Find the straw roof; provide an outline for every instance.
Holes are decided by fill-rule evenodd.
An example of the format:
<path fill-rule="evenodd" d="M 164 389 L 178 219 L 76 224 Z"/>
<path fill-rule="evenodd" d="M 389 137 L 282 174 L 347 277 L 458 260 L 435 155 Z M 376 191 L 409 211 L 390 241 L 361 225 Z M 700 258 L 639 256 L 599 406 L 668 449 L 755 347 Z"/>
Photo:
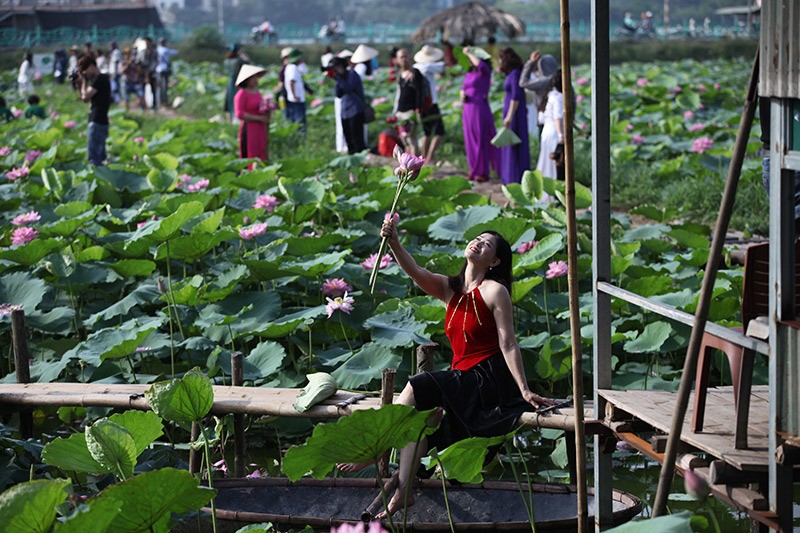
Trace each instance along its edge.
<path fill-rule="evenodd" d="M 471 1 L 451 8 L 445 9 L 422 21 L 419 28 L 411 37 L 415 42 L 422 42 L 436 39 L 441 32 L 441 38 L 454 41 L 467 40 L 474 42 L 481 38 L 493 36 L 499 31 L 511 38 L 526 34 L 525 24 L 517 17 L 494 7 L 484 5 L 476 1 Z"/>

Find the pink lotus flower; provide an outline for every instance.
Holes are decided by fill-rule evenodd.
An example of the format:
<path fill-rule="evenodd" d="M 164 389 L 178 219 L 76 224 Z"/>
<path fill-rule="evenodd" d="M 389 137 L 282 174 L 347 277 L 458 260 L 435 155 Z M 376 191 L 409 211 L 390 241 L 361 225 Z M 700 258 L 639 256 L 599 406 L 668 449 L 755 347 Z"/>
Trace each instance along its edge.
<path fill-rule="evenodd" d="M 12 115 L 16 118 L 18 118 L 22 116 L 24 112 L 20 109 L 13 109 L 12 111 Z"/>
<path fill-rule="evenodd" d="M 633 124 L 629 123 L 626 126 L 626 130 L 629 132 L 633 131 L 634 127 Z"/>
<path fill-rule="evenodd" d="M 29 167 L 18 167 L 20 168 L 15 168 L 10 171 L 6 173 L 6 177 L 11 181 L 14 181 L 20 178 L 23 178 L 29 175 Z"/>
<path fill-rule="evenodd" d="M 576 104 L 578 104 L 582 103 L 585 99 L 586 98 L 582 95 L 577 95 L 576 98 Z"/>
<path fill-rule="evenodd" d="M 391 219 L 396 226 L 399 223 L 400 219 L 400 214 L 396 212 L 392 214 L 392 213 L 387 212 L 384 216 L 384 223 L 390 222 L 389 221 L 391 217 Z"/>
<path fill-rule="evenodd" d="M 706 137 L 696 139 L 693 143 L 693 148 L 689 151 L 696 153 L 703 153 L 709 149 L 713 146 L 713 140 Z"/>
<path fill-rule="evenodd" d="M 265 194 L 257 197 L 257 198 L 252 208 L 260 209 L 264 209 L 268 212 L 271 212 L 277 206 L 281 204 L 276 197 L 272 195 Z"/>
<path fill-rule="evenodd" d="M 695 115 L 692 111 L 688 110 L 683 113 L 683 115 L 684 119 L 688 120 L 692 120 L 693 119 Z"/>
<path fill-rule="evenodd" d="M 340 297 L 352 291 L 352 287 L 342 278 L 327 279 L 323 284 L 322 289 L 323 294 L 327 296 Z"/>
<path fill-rule="evenodd" d="M 684 472 L 684 484 L 686 492 L 698 500 L 702 501 L 710 494 L 710 488 L 707 482 L 696 474 L 690 469 L 686 469 Z"/>
<path fill-rule="evenodd" d="M 693 132 L 701 130 L 705 128 L 707 126 L 703 123 L 697 123 L 691 125 L 687 128 L 689 132 Z"/>
<path fill-rule="evenodd" d="M 0 157 L 4 157 L 11 153 L 11 148 L 7 146 L 2 146 L 4 147 L 0 148 Z"/>
<path fill-rule="evenodd" d="M 645 138 L 643 135 L 637 134 L 633 134 L 631 138 L 632 142 L 637 145 L 641 145 L 644 142 Z"/>
<path fill-rule="evenodd" d="M 209 184 L 210 184 L 210 180 L 206 179 L 199 179 L 196 183 L 187 185 L 185 189 L 187 193 L 193 193 L 208 188 Z"/>
<path fill-rule="evenodd" d="M 248 225 L 250 224 L 251 220 L 249 216 L 245 215 L 243 217 L 243 224 Z"/>
<path fill-rule="evenodd" d="M 41 151 L 37 150 L 31 150 L 26 153 L 25 158 L 25 162 L 29 164 L 33 163 L 34 161 L 40 157 L 41 153 Z"/>
<path fill-rule="evenodd" d="M 133 141 L 134 142 L 138 144 L 142 144 L 145 142 L 145 138 L 141 136 L 138 136 L 134 138 Z"/>
<path fill-rule="evenodd" d="M 355 184 L 358 182 L 358 178 L 357 177 L 353 172 L 349 172 L 348 178 L 351 184 Z"/>
<path fill-rule="evenodd" d="M 584 77 L 580 77 L 575 81 L 576 85 L 581 86 L 588 84 L 589 82 L 588 78 Z"/>
<path fill-rule="evenodd" d="M 240 237 L 245 240 L 249 240 L 255 237 L 262 235 L 266 232 L 267 228 L 267 223 L 257 223 L 247 228 L 240 228 L 239 233 Z"/>
<path fill-rule="evenodd" d="M 22 310 L 24 306 L 17 304 L 12 304 L 4 303 L 0 305 L 0 317 L 5 316 L 11 315 L 13 311 L 18 310 Z"/>
<path fill-rule="evenodd" d="M 262 477 L 260 470 L 256 469 L 253 472 L 245 476 L 247 479 L 251 479 L 260 478 Z"/>
<path fill-rule="evenodd" d="M 402 151 L 396 145 L 394 151 L 394 156 L 400 164 L 394 171 L 394 174 L 399 177 L 404 177 L 408 178 L 412 181 L 417 177 L 421 168 L 425 164 L 425 159 Z"/>
<path fill-rule="evenodd" d="M 139 229 L 146 225 L 148 223 L 152 221 L 156 221 L 158 218 L 154 213 L 150 219 L 137 223 L 137 229 Z"/>
<path fill-rule="evenodd" d="M 581 122 L 578 124 L 578 128 L 583 131 L 587 129 L 588 126 L 587 126 L 586 122 Z"/>
<path fill-rule="evenodd" d="M 682 88 L 679 86 L 677 86 L 673 88 L 668 91 L 673 94 L 677 94 L 682 92 Z"/>
<path fill-rule="evenodd" d="M 38 237 L 38 232 L 34 228 L 26 227 L 19 227 L 13 231 L 12 238 L 12 245 L 17 246 L 22 246 L 30 242 Z"/>
<path fill-rule="evenodd" d="M 371 255 L 359 264 L 366 270 L 371 270 L 376 267 L 374 265 L 379 264 L 379 269 L 385 269 L 391 264 L 393 260 L 390 254 L 386 254 L 381 258 L 379 263 L 378 262 L 378 254 L 376 253 Z"/>
<path fill-rule="evenodd" d="M 326 307 L 328 318 L 330 318 L 334 312 L 338 310 L 348 314 L 354 309 L 354 299 L 345 292 L 343 296 L 332 299 L 330 297 L 326 298 L 327 302 Z"/>
<path fill-rule="evenodd" d="M 211 465 L 217 470 L 223 472 L 224 475 L 227 475 L 228 471 L 227 465 L 225 460 L 224 458 Z"/>
<path fill-rule="evenodd" d="M 11 224 L 15 226 L 24 226 L 39 221 L 41 218 L 38 212 L 34 211 L 30 211 L 30 212 L 19 215 L 12 219 Z"/>
<path fill-rule="evenodd" d="M 60 115 L 59 114 L 57 111 L 53 110 L 50 114 L 50 118 L 54 119 L 58 119 Z"/>
<path fill-rule="evenodd" d="M 698 85 L 698 91 L 701 92 L 705 92 L 707 89 L 705 84 L 702 83 Z"/>
<path fill-rule="evenodd" d="M 563 276 L 568 273 L 568 266 L 566 262 L 562 261 L 557 261 L 549 263 L 549 267 L 546 273 L 546 279 L 550 279 Z"/>
<path fill-rule="evenodd" d="M 317 99 L 312 100 L 309 107 L 314 108 L 321 106 L 324 102 L 323 99 L 319 98 L 315 98 Z"/>
<path fill-rule="evenodd" d="M 76 126 L 76 122 L 72 120 L 71 120 L 64 122 L 64 127 L 67 129 L 71 129 L 75 127 Z"/>
<path fill-rule="evenodd" d="M 191 182 L 192 177 L 190 175 L 186 174 L 180 174 L 177 178 L 177 183 L 175 184 L 175 188 L 180 189 L 187 185 Z"/>
<path fill-rule="evenodd" d="M 530 241 L 528 242 L 523 243 L 518 247 L 517 252 L 519 254 L 523 254 L 534 248 L 538 243 L 538 241 Z"/>
<path fill-rule="evenodd" d="M 388 98 L 384 97 L 375 97 L 371 102 L 372 107 L 378 106 L 388 101 Z"/>
<path fill-rule="evenodd" d="M 647 78 L 641 77 L 643 78 L 639 78 L 636 83 L 638 87 L 644 87 L 648 85 L 649 84 L 649 80 Z"/>
<path fill-rule="evenodd" d="M 714 87 L 715 90 L 719 90 L 721 88 L 721 84 L 719 82 L 715 82 L 713 87 Z"/>
<path fill-rule="evenodd" d="M 39 81 L 42 79 L 42 75 L 41 72 L 37 72 L 39 71 L 35 72 L 33 77 L 35 81 Z"/>
<path fill-rule="evenodd" d="M 372 521 L 366 530 L 364 523 L 360 521 L 357 525 L 345 524 L 332 527 L 329 533 L 388 533 L 388 531 L 383 528 L 380 522 L 376 521 Z"/>

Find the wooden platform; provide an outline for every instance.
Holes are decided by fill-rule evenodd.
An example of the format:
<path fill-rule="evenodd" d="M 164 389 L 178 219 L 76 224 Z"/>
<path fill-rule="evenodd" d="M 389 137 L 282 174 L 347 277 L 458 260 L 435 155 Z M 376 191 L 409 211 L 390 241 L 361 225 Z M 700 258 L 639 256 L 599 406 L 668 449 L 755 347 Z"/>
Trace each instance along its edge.
<path fill-rule="evenodd" d="M 768 449 L 769 391 L 767 386 L 753 386 L 752 390 L 748 431 L 748 449 L 738 450 L 734 448 L 734 400 L 732 387 L 709 388 L 706 407 L 704 429 L 702 433 L 692 433 L 690 426 L 693 415 L 693 395 L 690 399 L 681 436 L 682 441 L 717 458 L 722 460 L 740 470 L 761 471 L 768 469 Z M 655 429 L 664 433 L 669 433 L 677 396 L 676 392 L 653 390 L 633 390 L 629 391 L 609 390 L 600 390 L 599 394 L 615 407 L 650 425 Z"/>
<path fill-rule="evenodd" d="M 371 396 L 343 406 L 336 405 L 353 397 L 357 394 L 340 391 L 330 398 L 302 413 L 292 407 L 302 389 L 219 386 L 214 386 L 214 402 L 211 413 L 219 415 L 232 414 L 246 414 L 254 416 L 275 416 L 332 419 L 348 415 L 355 411 L 380 407 L 380 397 Z M 22 407 L 55 406 L 106 407 L 125 409 L 149 410 L 150 407 L 143 395 L 150 385 L 127 384 L 59 383 L 0 384 L 0 404 L 5 409 L 18 409 Z M 574 409 L 566 408 L 545 414 L 525 413 L 520 422 L 526 425 L 539 428 L 570 429 L 574 424 Z M 585 419 L 593 418 L 593 409 L 590 404 L 585 407 Z"/>

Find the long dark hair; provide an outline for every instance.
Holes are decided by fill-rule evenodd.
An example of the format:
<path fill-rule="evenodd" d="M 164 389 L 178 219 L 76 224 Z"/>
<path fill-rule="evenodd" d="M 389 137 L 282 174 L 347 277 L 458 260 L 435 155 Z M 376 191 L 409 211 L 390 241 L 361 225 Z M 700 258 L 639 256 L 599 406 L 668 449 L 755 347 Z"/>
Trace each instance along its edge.
<path fill-rule="evenodd" d="M 523 68 L 523 62 L 521 58 L 514 49 L 510 47 L 506 47 L 501 50 L 499 56 L 499 70 L 507 75 L 514 70 Z"/>
<path fill-rule="evenodd" d="M 546 107 L 550 91 L 554 88 L 559 92 L 563 94 L 562 85 L 562 69 L 558 69 L 552 77 L 550 83 L 546 92 L 539 105 L 538 111 L 544 111 Z"/>
<path fill-rule="evenodd" d="M 501 284 L 506 287 L 510 295 L 512 288 L 512 252 L 511 247 L 507 240 L 499 233 L 491 230 L 482 231 L 480 235 L 488 234 L 496 237 L 496 256 L 500 263 L 489 269 L 485 275 L 485 279 L 491 279 Z M 458 275 L 448 277 L 448 286 L 456 293 L 462 293 L 464 286 L 465 274 L 467 266 L 466 258 Z"/>

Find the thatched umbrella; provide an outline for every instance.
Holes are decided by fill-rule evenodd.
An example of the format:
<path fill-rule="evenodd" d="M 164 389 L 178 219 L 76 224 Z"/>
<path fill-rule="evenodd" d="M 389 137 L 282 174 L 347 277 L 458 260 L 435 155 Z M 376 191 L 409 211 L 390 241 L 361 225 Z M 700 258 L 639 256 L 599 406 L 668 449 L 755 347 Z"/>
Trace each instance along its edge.
<path fill-rule="evenodd" d="M 525 34 L 526 30 L 525 25 L 519 18 L 494 7 L 484 5 L 476 1 L 471 1 L 451 8 L 445 9 L 422 21 L 419 29 L 410 37 L 416 42 L 422 42 L 436 39 L 440 32 L 443 39 L 452 40 L 467 40 L 473 43 L 480 38 L 493 36 L 499 31 L 512 38 Z"/>

